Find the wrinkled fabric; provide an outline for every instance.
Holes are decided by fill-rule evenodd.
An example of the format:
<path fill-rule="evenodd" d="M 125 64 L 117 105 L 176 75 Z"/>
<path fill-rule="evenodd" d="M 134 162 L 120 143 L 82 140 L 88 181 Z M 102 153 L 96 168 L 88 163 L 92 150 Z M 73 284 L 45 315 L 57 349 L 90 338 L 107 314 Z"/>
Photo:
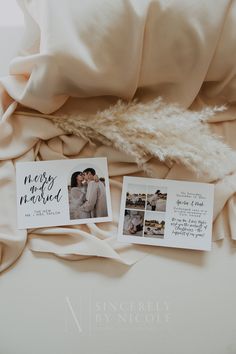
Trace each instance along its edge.
<path fill-rule="evenodd" d="M 117 97 L 132 99 L 135 95 L 144 101 L 161 95 L 166 101 L 176 102 L 187 108 L 200 109 L 206 105 L 228 104 L 228 109 L 211 118 L 209 123 L 213 133 L 218 135 L 236 151 L 236 119 L 235 54 L 236 2 L 227 0 L 193 1 L 129 0 L 125 1 L 93 0 L 84 1 L 60 0 L 60 7 L 57 0 L 46 1 L 20 0 L 27 24 L 24 42 L 19 55 L 11 63 L 9 76 L 0 79 L 0 193 L 1 197 L 0 210 L 0 271 L 9 267 L 21 255 L 27 242 L 30 249 L 35 252 L 48 252 L 73 261 L 94 256 L 110 258 L 128 265 L 133 264 L 144 257 L 152 249 L 148 246 L 130 245 L 117 242 L 117 224 L 119 216 L 121 186 L 123 175 L 146 176 L 131 157 L 112 148 L 97 144 L 92 145 L 80 137 L 65 133 L 53 124 L 48 114 L 70 115 L 75 114 L 90 114 L 106 108 L 117 101 Z M 20 161 L 49 160 L 99 156 L 108 157 L 114 221 L 109 223 L 62 227 L 32 229 L 27 231 L 16 229 L 15 162 Z M 169 165 L 152 158 L 145 163 L 153 177 L 215 183 L 214 216 L 214 240 L 229 236 L 236 240 L 236 165 L 232 168 L 235 172 L 217 181 L 212 181 L 205 176 L 203 180 L 179 164 Z"/>
<path fill-rule="evenodd" d="M 234 102 L 236 98 L 236 44 L 235 37 L 236 15 L 236 2 L 228 0 L 199 0 L 124 0 L 88 0 L 84 1 L 70 0 L 49 0 L 18 0 L 25 16 L 26 26 L 26 34 L 19 54 L 10 64 L 10 76 L 1 79 L 2 84 L 10 96 L 22 104 L 45 113 L 51 113 L 58 109 L 71 97 L 117 96 L 128 100 L 132 99 L 135 95 L 150 98 L 162 96 L 165 101 L 177 102 L 186 108 L 190 106 L 201 88 L 207 97 L 221 99 L 225 102 Z"/>
<path fill-rule="evenodd" d="M 151 246 L 132 245 L 117 242 L 117 227 L 119 218 L 120 200 L 123 175 L 146 176 L 145 172 L 140 169 L 131 157 L 112 148 L 101 145 L 92 145 L 80 137 L 72 135 L 67 135 L 53 124 L 51 120 L 35 112 L 21 112 L 17 110 L 12 114 L 15 105 L 13 101 L 7 109 L 3 119 L 0 124 L 0 157 L 1 161 L 0 176 L 0 194 L 5 203 L 0 203 L 0 272 L 10 266 L 21 255 L 28 239 L 28 247 L 35 252 L 45 252 L 54 254 L 67 259 L 78 260 L 94 256 L 104 257 L 112 259 L 127 265 L 133 264 L 148 254 L 151 250 Z M 60 227 L 51 227 L 32 229 L 27 231 L 16 229 L 15 162 L 20 161 L 49 160 L 86 157 L 108 157 L 108 163 L 112 200 L 113 222 L 97 224 Z M 146 162 L 147 169 L 154 177 L 202 182 L 210 182 L 215 183 L 214 218 L 214 239 L 221 239 L 228 235 L 235 239 L 236 221 L 236 201 L 235 197 L 236 187 L 236 165 L 235 172 L 218 181 L 212 181 L 206 176 L 200 179 L 192 172 L 177 164 L 170 166 L 153 158 Z M 232 132 L 236 132 L 236 120 L 227 120 L 227 112 L 225 112 L 225 122 L 211 123 L 212 131 L 222 136 L 227 143 L 235 149 L 235 140 Z M 73 101 L 60 111 L 72 112 L 79 109 Z M 104 98 L 96 98 L 98 108 L 104 105 Z M 87 111 L 91 110 L 91 106 L 87 100 Z M 84 110 L 86 106 L 82 99 L 81 105 Z M 7 96 L 2 94 L 1 99 Z M 107 99 L 107 105 L 111 100 Z"/>

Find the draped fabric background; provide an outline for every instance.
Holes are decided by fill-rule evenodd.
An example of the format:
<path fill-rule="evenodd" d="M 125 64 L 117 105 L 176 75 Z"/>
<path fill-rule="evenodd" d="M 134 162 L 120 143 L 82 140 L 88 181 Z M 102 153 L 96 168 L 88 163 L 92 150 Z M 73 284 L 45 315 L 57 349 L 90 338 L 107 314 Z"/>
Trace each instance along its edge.
<path fill-rule="evenodd" d="M 126 264 L 132 264 L 146 255 L 152 248 L 145 246 L 120 244 L 116 240 L 116 234 L 119 209 L 121 186 L 123 175 L 129 175 L 145 176 L 145 174 L 130 157 L 115 150 L 104 146 L 92 146 L 81 138 L 73 135 L 67 135 L 53 124 L 51 120 L 36 116 L 32 113 L 23 114 L 11 112 L 15 105 L 14 101 L 6 112 L 2 121 L 0 130 L 1 172 L 0 178 L 1 196 L 5 201 L 0 205 L 0 216 L 1 264 L 0 269 L 4 270 L 16 260 L 22 252 L 25 246 L 27 238 L 27 232 L 16 229 L 15 161 L 47 160 L 99 156 L 107 156 L 109 164 L 109 171 L 111 187 L 114 222 L 96 225 L 36 229 L 28 231 L 28 246 L 34 251 L 55 253 L 65 258 L 74 259 L 79 259 L 93 255 L 111 258 Z M 235 240 L 236 216 L 235 198 L 236 184 L 236 171 L 221 180 L 215 182 L 214 229 L 214 239 L 221 239 L 228 234 Z M 159 178 L 212 182 L 206 177 L 201 179 L 180 165 L 175 165 L 171 168 L 155 159 L 147 161 L 148 169 L 152 171 L 152 176 Z M 211 123 L 214 131 L 224 137 L 225 141 L 235 149 L 235 138 L 236 120 L 232 120 L 221 123 Z M 226 207 L 228 213 L 222 213 Z M 98 106 L 102 103 L 97 99 Z"/>
<path fill-rule="evenodd" d="M 43 113 L 69 115 L 83 112 L 90 113 L 107 107 L 119 97 L 130 99 L 136 96 L 145 101 L 161 95 L 166 101 L 177 102 L 186 108 L 200 109 L 207 104 L 229 104 L 228 110 L 213 117 L 210 123 L 212 131 L 220 135 L 235 151 L 235 94 L 235 50 L 236 6 L 235 1 L 218 1 L 216 7 L 214 1 L 162 1 L 140 0 L 120 1 L 90 0 L 83 2 L 62 0 L 59 7 L 57 1 L 19 1 L 26 15 L 26 37 L 19 56 L 12 61 L 9 76 L 1 78 L 0 177 L 1 196 L 5 200 L 0 206 L 1 271 L 5 269 L 16 260 L 24 249 L 27 239 L 27 232 L 16 230 L 15 181 L 15 161 L 43 160 L 97 156 L 108 156 L 114 216 L 114 223 L 88 227 L 47 228 L 29 231 L 28 245 L 33 251 L 54 253 L 70 259 L 79 259 L 93 255 L 112 258 L 127 264 L 132 264 L 147 254 L 149 247 L 122 245 L 116 242 L 116 223 L 118 216 L 122 175 L 146 175 L 129 156 L 101 145 L 93 146 L 81 138 L 71 135 L 67 135 L 53 124 L 51 120 L 38 115 L 38 111 Z M 215 183 L 214 238 L 219 239 L 229 234 L 235 239 L 235 214 L 236 166 L 235 172 L 219 181 L 199 180 Z M 198 177 L 180 165 L 169 167 L 154 158 L 146 162 L 156 177 L 199 181 Z"/>
<path fill-rule="evenodd" d="M 225 102 L 234 102 L 236 98 L 235 87 L 236 83 L 235 68 L 236 45 L 235 41 L 236 7 L 235 1 L 225 0 L 213 1 L 166 0 L 89 0 L 85 1 L 61 0 L 58 7 L 58 0 L 40 1 L 18 0 L 24 12 L 26 24 L 25 38 L 19 55 L 10 64 L 10 76 L 1 80 L 9 95 L 22 104 L 45 113 L 51 113 L 61 107 L 69 97 L 116 96 L 126 99 L 132 99 L 136 93 L 144 99 L 161 96 L 167 101 L 176 102 L 187 108 L 191 105 L 203 84 L 203 90 L 206 97 L 221 99 Z"/>

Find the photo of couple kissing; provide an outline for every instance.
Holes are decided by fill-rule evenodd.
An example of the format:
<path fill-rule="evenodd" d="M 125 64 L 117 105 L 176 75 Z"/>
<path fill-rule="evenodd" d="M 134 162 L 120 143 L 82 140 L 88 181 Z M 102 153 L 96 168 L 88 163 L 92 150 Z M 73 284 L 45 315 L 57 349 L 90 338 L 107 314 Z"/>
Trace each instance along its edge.
<path fill-rule="evenodd" d="M 106 195 L 105 178 L 98 176 L 94 168 L 89 167 L 82 171 L 76 171 L 71 175 L 70 184 L 68 187 L 69 199 L 70 219 L 80 219 L 99 218 L 108 216 Z"/>

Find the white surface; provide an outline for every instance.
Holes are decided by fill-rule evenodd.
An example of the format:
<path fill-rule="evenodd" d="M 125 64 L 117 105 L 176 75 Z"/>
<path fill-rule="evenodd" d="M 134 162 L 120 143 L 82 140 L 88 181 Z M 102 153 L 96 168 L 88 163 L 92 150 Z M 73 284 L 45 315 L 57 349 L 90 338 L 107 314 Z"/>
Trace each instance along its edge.
<path fill-rule="evenodd" d="M 236 323 L 234 270 L 235 266 L 235 251 L 226 240 L 223 247 L 214 245 L 212 252 L 208 253 L 172 249 L 156 248 L 153 253 L 130 269 L 104 259 L 91 259 L 78 262 L 64 261 L 48 255 L 33 255 L 27 250 L 17 264 L 2 275 L 0 290 L 1 294 L 0 311 L 1 354 L 28 354 L 55 353 L 59 354 L 96 353 L 106 354 L 133 353 L 213 354 L 235 353 L 236 348 L 235 327 Z"/>
<path fill-rule="evenodd" d="M 23 33 L 24 17 L 19 7 L 16 3 L 16 0 L 0 0 L 0 42 L 1 46 L 0 69 L 0 76 L 8 74 L 8 69 L 10 60 L 14 57 L 17 52 L 18 47 Z"/>
<path fill-rule="evenodd" d="M 0 15 L 0 27 L 4 26 L 9 27 L 13 27 L 18 26 L 22 27 L 24 24 L 24 17 L 22 12 L 20 8 L 17 4 L 16 0 L 0 0 L 0 10 L 1 8 Z"/>
<path fill-rule="evenodd" d="M 26 250 L 18 262 L 1 276 L 0 285 L 0 354 L 75 354 L 79 353 L 116 354 L 144 353 L 151 354 L 232 354 L 236 353 L 236 340 L 235 333 L 236 323 L 235 286 L 236 250 L 229 240 L 225 239 L 222 243 L 213 244 L 213 250 L 209 253 L 187 250 L 160 248 L 153 248 L 153 253 L 131 268 L 103 259 L 90 259 L 78 262 L 65 261 L 50 255 L 33 254 Z M 6 73 L 6 63 L 18 44 L 19 34 L 18 29 L 12 29 L 13 36 L 10 44 L 3 40 L 3 29 L 0 28 L 0 42 L 1 46 L 0 73 Z M 9 38 L 6 31 L 4 37 Z"/>

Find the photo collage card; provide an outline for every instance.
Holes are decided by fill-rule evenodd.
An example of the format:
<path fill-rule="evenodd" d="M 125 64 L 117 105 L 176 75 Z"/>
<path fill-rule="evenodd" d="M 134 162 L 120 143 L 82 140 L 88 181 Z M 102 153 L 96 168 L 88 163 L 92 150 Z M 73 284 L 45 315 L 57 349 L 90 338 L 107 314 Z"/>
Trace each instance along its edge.
<path fill-rule="evenodd" d="M 213 187 L 211 184 L 180 181 L 165 180 L 137 177 L 124 177 L 118 238 L 121 242 L 136 243 L 162 246 L 187 248 L 203 250 L 210 250 L 211 246 L 212 221 L 213 203 Z"/>

